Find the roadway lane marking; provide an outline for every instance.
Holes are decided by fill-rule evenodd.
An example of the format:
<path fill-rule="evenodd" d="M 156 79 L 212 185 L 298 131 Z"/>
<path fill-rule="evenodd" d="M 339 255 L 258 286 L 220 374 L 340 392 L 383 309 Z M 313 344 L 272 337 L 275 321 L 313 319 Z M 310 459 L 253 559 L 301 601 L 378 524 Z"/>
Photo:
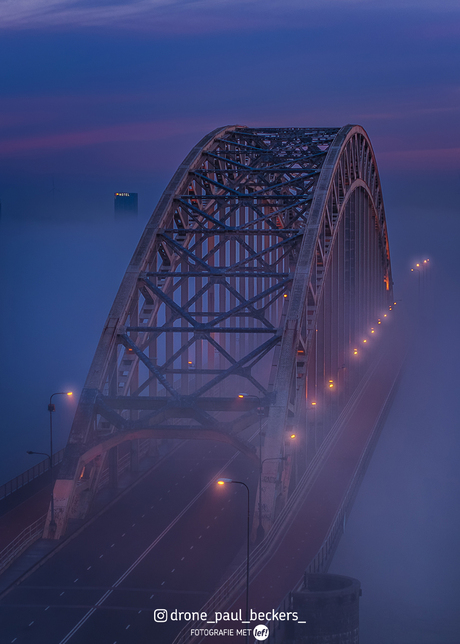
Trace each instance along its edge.
<path fill-rule="evenodd" d="M 161 586 L 165 584 L 165 581 L 163 581 L 161 585 Z"/>
<path fill-rule="evenodd" d="M 11 644 L 13 644 L 17 639 L 17 637 L 16 637 L 12 640 Z"/>
<path fill-rule="evenodd" d="M 29 628 L 34 622 L 33 620 L 30 624 L 29 622 Z"/>
<path fill-rule="evenodd" d="M 211 486 L 215 485 L 215 481 L 220 477 L 225 470 L 237 457 L 240 453 L 236 452 L 217 473 L 195 496 L 171 522 L 133 563 L 119 578 L 112 586 L 81 619 L 73 628 L 58 644 L 66 644 L 72 637 L 94 613 L 97 609 L 112 593 L 124 580 L 147 556 L 151 551 L 167 534 L 180 520 L 186 513 L 196 502 Z M 190 549 L 194 549 L 192 545 Z"/>
<path fill-rule="evenodd" d="M 153 593 L 150 597 L 150 600 L 153 599 L 154 595 Z"/>
<path fill-rule="evenodd" d="M 69 640 L 79 629 L 89 618 L 97 609 L 97 607 L 101 605 L 110 594 L 112 594 L 113 590 L 108 590 L 88 612 L 83 617 L 75 626 L 63 639 L 59 644 L 66 644 Z"/>
<path fill-rule="evenodd" d="M 99 559 L 103 558 L 104 555 L 102 553 L 99 557 Z"/>
<path fill-rule="evenodd" d="M 50 607 L 51 606 L 48 606 L 43 610 L 47 611 Z"/>
<path fill-rule="evenodd" d="M 172 573 L 176 570 L 174 569 L 176 568 L 172 569 L 171 573 Z"/>
<path fill-rule="evenodd" d="M 92 566 L 90 565 L 87 569 L 88 572 L 90 570 Z"/>
<path fill-rule="evenodd" d="M 114 542 L 112 545 L 111 543 L 111 548 L 113 548 L 115 544 Z"/>
<path fill-rule="evenodd" d="M 76 578 L 73 583 L 76 583 L 78 580 L 78 578 Z"/>
<path fill-rule="evenodd" d="M 60 597 L 61 596 L 66 592 L 64 591 L 60 593 Z"/>
<path fill-rule="evenodd" d="M 139 614 L 143 611 L 141 610 L 139 610 L 138 613 Z"/>
<path fill-rule="evenodd" d="M 124 533 L 120 536 L 123 537 L 124 537 L 126 533 Z"/>
<path fill-rule="evenodd" d="M 128 624 L 125 629 L 126 630 L 130 628 L 130 625 Z"/>
<path fill-rule="evenodd" d="M 185 558 L 185 557 L 184 555 L 181 559 L 182 562 Z"/>

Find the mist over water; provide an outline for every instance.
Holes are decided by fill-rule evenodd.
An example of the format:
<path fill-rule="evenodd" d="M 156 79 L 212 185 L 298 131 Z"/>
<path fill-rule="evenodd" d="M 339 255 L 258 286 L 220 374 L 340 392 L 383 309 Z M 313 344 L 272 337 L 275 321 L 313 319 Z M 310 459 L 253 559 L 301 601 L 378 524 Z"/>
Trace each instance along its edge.
<path fill-rule="evenodd" d="M 2 369 L 0 376 L 0 396 L 2 411 L 2 449 L 0 453 L 0 483 L 6 482 L 45 457 L 26 455 L 27 450 L 49 452 L 49 414 L 47 410 L 50 394 L 69 390 L 74 392 L 73 398 L 56 397 L 56 411 L 53 417 L 54 450 L 58 450 L 65 446 L 76 406 L 103 326 L 124 273 L 146 223 L 146 215 L 114 220 L 113 216 L 90 221 L 83 218 L 71 221 L 43 220 L 4 220 L 0 225 L 0 298 L 4 319 L 4 328 L 1 340 Z"/>
<path fill-rule="evenodd" d="M 446 263 L 431 265 L 432 275 L 422 287 L 419 304 L 417 278 L 407 285 L 401 305 L 410 319 L 409 337 L 412 343 L 396 396 L 329 572 L 352 575 L 361 581 L 363 592 L 360 607 L 360 635 L 362 644 L 457 644 L 460 640 L 460 612 L 458 606 L 460 591 L 460 558 L 458 547 L 460 536 L 460 515 L 458 511 L 460 495 L 460 398 L 458 394 L 458 378 L 460 339 L 456 330 L 460 312 L 459 284 L 451 279 L 446 269 L 451 258 L 446 254 Z"/>

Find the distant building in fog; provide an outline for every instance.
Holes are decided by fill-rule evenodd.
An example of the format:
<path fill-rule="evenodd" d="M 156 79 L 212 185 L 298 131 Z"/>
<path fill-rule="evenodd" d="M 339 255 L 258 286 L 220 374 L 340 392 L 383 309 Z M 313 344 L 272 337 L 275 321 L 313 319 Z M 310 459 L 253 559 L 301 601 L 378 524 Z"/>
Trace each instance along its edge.
<path fill-rule="evenodd" d="M 116 192 L 114 195 L 114 211 L 115 215 L 137 215 L 138 211 L 138 193 L 120 192 Z"/>

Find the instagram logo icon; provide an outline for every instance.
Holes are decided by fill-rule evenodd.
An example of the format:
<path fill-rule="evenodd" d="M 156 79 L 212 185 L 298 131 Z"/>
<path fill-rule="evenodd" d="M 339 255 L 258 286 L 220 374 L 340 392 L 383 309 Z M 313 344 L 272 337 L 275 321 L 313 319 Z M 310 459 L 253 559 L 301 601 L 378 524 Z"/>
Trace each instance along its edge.
<path fill-rule="evenodd" d="M 168 613 L 166 609 L 155 609 L 154 614 L 154 621 L 157 622 L 162 623 L 167 621 L 168 617 Z"/>

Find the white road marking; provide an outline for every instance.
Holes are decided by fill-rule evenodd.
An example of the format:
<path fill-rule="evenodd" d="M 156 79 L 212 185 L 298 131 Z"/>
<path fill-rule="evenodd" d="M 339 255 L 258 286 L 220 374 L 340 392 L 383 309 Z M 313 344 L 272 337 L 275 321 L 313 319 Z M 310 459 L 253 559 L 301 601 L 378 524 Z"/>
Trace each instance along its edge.
<path fill-rule="evenodd" d="M 161 586 L 165 584 L 165 581 L 163 581 L 161 585 Z"/>
<path fill-rule="evenodd" d="M 64 591 L 60 593 L 60 597 L 61 596 L 66 592 Z"/>
<path fill-rule="evenodd" d="M 99 557 L 99 559 L 103 558 L 104 555 L 102 553 Z"/>
<path fill-rule="evenodd" d="M 34 622 L 33 620 L 29 625 L 29 628 Z"/>
<path fill-rule="evenodd" d="M 215 484 L 215 481 L 238 456 L 238 451 L 227 462 L 216 475 L 215 477 L 208 482 L 176 517 L 150 545 L 146 549 L 120 577 L 112 586 L 112 588 L 106 592 L 58 644 L 66 644 L 71 638 L 92 615 L 97 609 L 112 594 L 113 590 L 119 586 L 124 580 L 145 558 L 151 551 L 166 535 L 206 491 Z M 194 549 L 192 545 L 190 549 Z"/>
<path fill-rule="evenodd" d="M 18 639 L 16 637 L 12 640 L 11 644 L 12 644 Z"/>
<path fill-rule="evenodd" d="M 191 551 L 194 547 L 193 544 L 190 548 Z"/>
<path fill-rule="evenodd" d="M 87 569 L 87 571 L 91 569 L 92 566 L 90 565 Z"/>
<path fill-rule="evenodd" d="M 150 597 L 150 601 L 154 596 L 154 595 L 153 593 Z"/>
<path fill-rule="evenodd" d="M 139 614 L 143 611 L 141 610 L 139 610 L 138 613 Z"/>
<path fill-rule="evenodd" d="M 172 573 L 176 570 L 174 569 L 176 568 L 172 569 L 171 573 Z"/>
<path fill-rule="evenodd" d="M 111 548 L 113 548 L 115 544 L 113 544 L 115 543 L 111 544 Z"/>
<path fill-rule="evenodd" d="M 43 610 L 47 611 L 50 607 L 51 606 L 48 606 Z"/>
<path fill-rule="evenodd" d="M 78 578 L 76 578 L 73 583 L 76 583 L 78 580 Z"/>
<path fill-rule="evenodd" d="M 63 639 L 59 644 L 64 644 L 69 641 L 69 640 L 79 629 L 89 618 L 105 600 L 113 591 L 109 589 L 88 612 Z"/>
<path fill-rule="evenodd" d="M 130 628 L 130 625 L 128 624 L 125 629 L 126 630 Z"/>
<path fill-rule="evenodd" d="M 181 558 L 181 560 L 182 562 L 185 558 L 185 556 Z"/>
<path fill-rule="evenodd" d="M 124 533 L 120 536 L 123 537 L 124 537 L 126 533 Z"/>
<path fill-rule="evenodd" d="M 145 514 L 144 514 L 140 517 L 143 518 L 145 517 Z"/>

